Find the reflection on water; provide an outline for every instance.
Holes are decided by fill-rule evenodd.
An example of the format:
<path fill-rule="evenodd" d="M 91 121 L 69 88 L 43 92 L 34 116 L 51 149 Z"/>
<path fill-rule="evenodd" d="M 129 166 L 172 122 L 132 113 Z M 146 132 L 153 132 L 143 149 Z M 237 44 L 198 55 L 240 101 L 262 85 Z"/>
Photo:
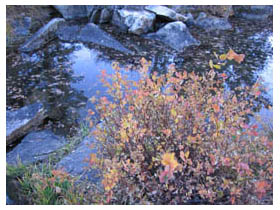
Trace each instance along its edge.
<path fill-rule="evenodd" d="M 108 59 L 102 58 L 102 53 L 97 51 L 93 49 L 89 49 L 82 44 L 75 44 L 75 51 L 69 55 L 69 58 L 72 62 L 72 69 L 75 75 L 84 78 L 80 81 L 75 83 L 71 83 L 71 85 L 74 89 L 81 90 L 84 96 L 88 98 L 95 96 L 97 97 L 106 96 L 110 98 L 102 84 L 100 80 L 101 71 L 105 69 L 108 74 L 113 74 L 114 72 L 111 66 L 112 62 Z M 131 80 L 137 81 L 139 79 L 139 75 L 137 71 L 121 71 L 121 74 Z M 85 108 L 80 110 L 80 119 L 84 119 L 89 108 L 94 110 L 93 105 L 88 101 Z M 95 95 L 99 92 L 98 96 Z"/>
<path fill-rule="evenodd" d="M 96 95 L 96 91 L 100 91 L 100 95 L 106 95 L 105 89 L 101 84 L 98 77 L 102 69 L 106 69 L 108 73 L 114 73 L 110 63 L 117 60 L 123 68 L 128 65 L 134 65 L 135 69 L 139 68 L 140 59 L 143 55 L 148 60 L 152 61 L 151 71 L 156 71 L 160 73 L 166 72 L 168 67 L 171 63 L 175 63 L 177 70 L 182 70 L 193 71 L 202 73 L 209 70 L 208 61 L 214 58 L 214 51 L 218 54 L 224 53 L 231 48 L 238 53 L 244 53 L 246 56 L 244 62 L 240 65 L 232 65 L 225 69 L 217 70 L 220 73 L 225 72 L 228 76 L 226 82 L 227 88 L 231 90 L 238 86 L 253 85 L 261 75 L 264 81 L 263 84 L 269 89 L 263 92 L 256 100 L 256 108 L 263 110 L 263 106 L 272 105 L 273 100 L 272 77 L 273 48 L 272 43 L 272 28 L 270 24 L 254 25 L 248 25 L 247 21 L 232 20 L 234 30 L 226 31 L 217 33 L 212 32 L 206 33 L 200 29 L 194 28 L 190 28 L 194 37 L 201 41 L 201 45 L 187 48 L 183 53 L 176 52 L 163 45 L 136 36 L 132 36 L 128 34 L 122 40 L 126 46 L 126 42 L 134 47 L 138 51 L 132 56 L 128 56 L 98 47 L 79 43 L 64 43 L 57 41 L 53 41 L 43 49 L 31 54 L 7 52 L 7 77 L 6 81 L 7 87 L 7 109 L 15 109 L 34 102 L 38 100 L 42 102 L 47 110 L 51 120 L 54 124 L 54 128 L 65 128 L 64 132 L 67 133 L 70 128 L 80 122 L 85 116 L 88 108 L 94 109 L 93 105 L 88 102 L 89 97 Z M 122 71 L 130 79 L 137 80 L 139 76 L 136 69 L 128 72 Z M 237 27 L 241 30 L 235 30 Z"/>
<path fill-rule="evenodd" d="M 262 84 L 265 86 L 266 90 L 265 94 L 272 104 L 273 104 L 273 55 L 269 54 L 266 59 L 264 65 L 264 66 L 260 71 L 259 75 L 262 79 Z M 272 132 L 273 126 L 273 110 L 268 109 L 262 107 L 260 111 L 259 112 L 260 118 L 264 125 L 263 125 L 259 123 L 259 129 L 263 129 L 263 126 L 269 126 L 269 128 Z M 272 35 L 268 37 L 265 43 L 265 49 L 269 49 L 271 52 L 273 49 L 273 37 Z"/>

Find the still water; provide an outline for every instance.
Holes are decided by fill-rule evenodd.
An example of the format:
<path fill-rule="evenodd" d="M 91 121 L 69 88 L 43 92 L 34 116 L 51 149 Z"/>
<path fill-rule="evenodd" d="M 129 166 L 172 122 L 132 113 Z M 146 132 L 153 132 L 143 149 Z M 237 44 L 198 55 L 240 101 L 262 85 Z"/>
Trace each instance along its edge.
<path fill-rule="evenodd" d="M 238 86 L 247 85 L 251 86 L 261 77 L 267 90 L 262 92 L 261 96 L 256 101 L 256 111 L 260 111 L 265 117 L 270 115 L 272 121 L 272 111 L 263 108 L 273 104 L 273 87 L 272 83 L 273 69 L 273 35 L 271 27 L 265 28 L 248 28 L 246 24 L 235 26 L 236 23 L 232 22 L 235 30 L 211 34 L 204 33 L 199 29 L 193 30 L 193 36 L 201 41 L 200 47 L 191 47 L 187 49 L 182 53 L 178 53 L 173 51 L 166 46 L 139 38 L 135 42 L 141 50 L 129 57 L 101 48 L 80 43 L 66 43 L 55 40 L 43 49 L 31 54 L 22 53 L 18 54 L 13 52 L 7 54 L 7 90 L 6 94 L 7 98 L 6 109 L 13 110 L 36 101 L 41 101 L 48 111 L 48 115 L 54 131 L 62 133 L 68 133 L 73 127 L 78 126 L 85 117 L 88 109 L 90 108 L 94 109 L 93 105 L 89 102 L 89 98 L 96 95 L 96 91 L 100 91 L 100 96 L 106 95 L 106 90 L 99 81 L 99 77 L 101 70 L 106 69 L 107 73 L 114 73 L 111 65 L 113 61 L 118 61 L 123 69 L 128 65 L 135 67 L 135 70 L 128 71 L 122 71 L 130 79 L 137 80 L 139 77 L 137 70 L 141 56 L 152 61 L 152 66 L 151 71 L 156 71 L 160 73 L 166 72 L 169 64 L 175 63 L 177 69 L 198 72 L 204 72 L 209 70 L 208 61 L 214 57 L 213 52 L 220 54 L 225 53 L 231 48 L 238 53 L 244 53 L 246 56 L 244 62 L 240 65 L 234 65 L 220 71 L 229 75 L 225 85 L 232 90 Z M 235 29 L 239 26 L 238 33 Z M 130 41 L 136 38 L 133 36 Z"/>

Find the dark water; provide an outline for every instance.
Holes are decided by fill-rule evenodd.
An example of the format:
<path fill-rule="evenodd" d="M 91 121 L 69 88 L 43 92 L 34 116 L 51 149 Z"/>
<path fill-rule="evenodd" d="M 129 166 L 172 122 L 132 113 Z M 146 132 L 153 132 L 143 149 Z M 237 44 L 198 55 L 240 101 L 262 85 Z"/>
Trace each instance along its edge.
<path fill-rule="evenodd" d="M 156 41 L 146 40 L 137 36 L 124 34 L 120 35 L 115 34 L 113 28 L 106 25 L 102 27 L 136 54 L 129 57 L 113 50 L 109 50 L 95 45 L 88 45 L 80 43 L 63 43 L 55 40 L 43 49 L 32 54 L 17 53 L 12 51 L 7 53 L 7 93 L 7 110 L 12 110 L 37 101 L 43 102 L 44 106 L 48 111 L 49 123 L 55 132 L 68 133 L 73 129 L 78 126 L 85 117 L 87 108 L 95 109 L 87 100 L 92 96 L 96 95 L 96 91 L 100 91 L 100 96 L 106 95 L 106 90 L 99 81 L 98 76 L 101 70 L 106 69 L 108 73 L 113 73 L 111 63 L 117 60 L 123 67 L 131 65 L 138 69 L 141 56 L 152 61 L 152 71 L 163 73 L 167 71 L 167 66 L 174 62 L 178 70 L 201 72 L 209 70 L 208 61 L 214 58 L 214 51 L 219 54 L 225 53 L 231 48 L 238 52 L 246 55 L 244 62 L 240 65 L 233 65 L 220 71 L 229 75 L 226 84 L 229 90 L 241 85 L 252 85 L 258 80 L 260 76 L 264 79 L 263 83 L 267 88 L 256 101 L 256 110 L 263 112 L 267 116 L 265 107 L 273 104 L 272 87 L 272 53 L 273 49 L 272 40 L 272 22 L 255 24 L 234 18 L 231 22 L 233 26 L 232 30 L 221 32 L 206 32 L 196 28 L 189 28 L 195 38 L 201 41 L 201 45 L 197 47 L 190 47 L 182 53 L 178 53 Z M 139 76 L 136 69 L 129 72 L 124 72 L 129 78 L 136 80 Z"/>

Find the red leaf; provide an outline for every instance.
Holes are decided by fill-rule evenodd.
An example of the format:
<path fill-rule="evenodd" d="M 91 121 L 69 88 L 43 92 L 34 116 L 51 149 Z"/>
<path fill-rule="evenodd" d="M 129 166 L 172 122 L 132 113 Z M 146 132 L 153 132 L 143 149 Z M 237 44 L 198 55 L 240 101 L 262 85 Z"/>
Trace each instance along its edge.
<path fill-rule="evenodd" d="M 259 91 L 255 92 L 255 96 L 259 96 L 261 93 L 262 92 Z"/>
<path fill-rule="evenodd" d="M 260 199 L 265 195 L 266 191 L 269 186 L 269 184 L 265 181 L 257 181 L 255 184 L 255 186 L 256 190 L 255 190 L 257 194 L 257 197 Z"/>

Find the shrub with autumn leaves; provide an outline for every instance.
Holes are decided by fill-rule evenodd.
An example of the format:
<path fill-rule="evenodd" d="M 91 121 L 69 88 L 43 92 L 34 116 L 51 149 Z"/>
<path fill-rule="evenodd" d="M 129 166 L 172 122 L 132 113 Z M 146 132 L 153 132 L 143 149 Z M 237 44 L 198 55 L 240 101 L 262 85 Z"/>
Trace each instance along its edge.
<path fill-rule="evenodd" d="M 237 88 L 238 90 L 243 91 L 242 95 L 237 95 L 232 91 L 224 89 L 224 83 L 227 75 L 218 73 L 218 69 L 227 64 L 229 60 L 239 63 L 243 61 L 244 55 L 240 55 L 231 50 L 226 54 L 217 56 L 218 63 L 209 62 L 210 70 L 201 76 L 194 73 L 177 72 L 173 64 L 165 75 L 148 74 L 148 70 L 151 63 L 142 58 L 140 71 L 141 77 L 138 81 L 128 80 L 121 74 L 121 70 L 117 63 L 112 64 L 116 74 L 108 75 L 104 69 L 102 73 L 101 80 L 108 89 L 111 99 L 102 96 L 98 103 L 95 98 L 91 99 L 100 115 L 102 123 L 98 124 L 93 132 L 94 137 L 99 141 L 95 146 L 100 150 L 97 155 L 91 154 L 89 162 L 92 167 L 100 169 L 103 175 L 102 182 L 105 192 L 100 202 L 104 204 L 183 204 L 200 203 L 215 204 L 219 203 L 244 204 L 258 204 L 272 189 L 272 139 L 258 135 L 257 126 L 248 122 L 247 116 L 254 112 L 250 109 L 254 98 L 259 97 L 261 85 L 256 83 L 253 87 Z"/>

